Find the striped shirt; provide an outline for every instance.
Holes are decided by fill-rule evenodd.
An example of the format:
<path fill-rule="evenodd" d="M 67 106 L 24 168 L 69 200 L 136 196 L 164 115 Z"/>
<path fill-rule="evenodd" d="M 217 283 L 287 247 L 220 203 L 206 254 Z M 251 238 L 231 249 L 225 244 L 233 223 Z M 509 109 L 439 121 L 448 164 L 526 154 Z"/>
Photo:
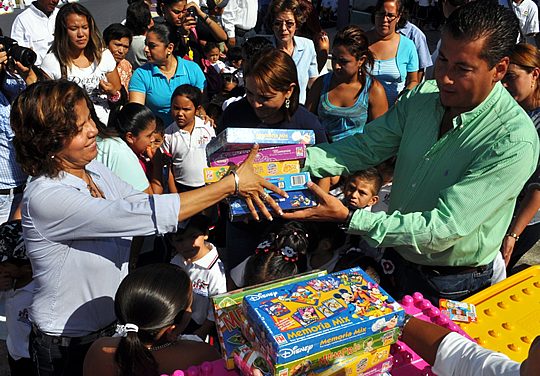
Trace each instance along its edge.
<path fill-rule="evenodd" d="M 371 246 L 393 246 L 406 259 L 416 264 L 451 266 L 473 266 L 489 264 L 495 258 L 512 217 L 517 196 L 525 183 L 537 167 L 539 151 L 539 139 L 531 120 L 500 83 L 496 84 L 486 99 L 477 107 L 454 118 L 453 129 L 439 138 L 439 129 L 445 110 L 441 103 L 435 81 L 427 81 L 405 95 L 384 115 L 367 124 L 363 134 L 355 135 L 337 142 L 309 148 L 305 168 L 316 177 L 340 175 L 373 166 L 397 154 L 397 159 L 388 214 L 382 212 L 372 213 L 360 209 L 354 213 L 348 232 L 364 236 Z"/>
<path fill-rule="evenodd" d="M 10 125 L 10 104 L 7 98 L 0 91 L 0 189 L 9 189 L 17 187 L 23 184 L 26 180 L 27 176 L 16 161 L 15 156 L 15 150 L 13 143 L 14 134 Z"/>

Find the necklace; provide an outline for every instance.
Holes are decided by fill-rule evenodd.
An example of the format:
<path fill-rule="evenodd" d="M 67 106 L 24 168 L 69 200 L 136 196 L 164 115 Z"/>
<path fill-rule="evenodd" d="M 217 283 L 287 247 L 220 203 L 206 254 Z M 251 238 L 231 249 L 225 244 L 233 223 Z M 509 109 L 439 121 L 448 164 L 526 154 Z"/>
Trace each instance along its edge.
<path fill-rule="evenodd" d="M 85 174 L 88 180 L 88 182 L 84 181 L 87 183 L 87 188 L 89 191 L 91 196 L 95 198 L 105 198 L 105 197 L 103 193 L 95 183 L 89 174 Z"/>
<path fill-rule="evenodd" d="M 149 350 L 151 351 L 155 351 L 163 349 L 171 346 L 177 343 L 177 341 L 172 341 L 174 342 L 167 342 L 161 345 L 155 346 L 150 347 Z"/>

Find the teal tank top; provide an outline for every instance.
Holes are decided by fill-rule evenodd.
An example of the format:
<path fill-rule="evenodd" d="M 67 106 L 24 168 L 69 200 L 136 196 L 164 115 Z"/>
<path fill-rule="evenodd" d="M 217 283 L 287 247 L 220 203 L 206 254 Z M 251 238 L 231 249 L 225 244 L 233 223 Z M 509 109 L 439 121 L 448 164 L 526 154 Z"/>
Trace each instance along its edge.
<path fill-rule="evenodd" d="M 321 123 L 332 141 L 336 141 L 356 133 L 363 133 L 364 127 L 367 121 L 368 115 L 368 101 L 369 89 L 371 85 L 371 77 L 367 74 L 365 84 L 361 92 L 353 106 L 347 107 L 339 107 L 331 104 L 328 98 L 329 89 L 332 76 L 332 72 L 323 75 L 323 87 L 320 98 L 318 108 L 318 116 Z"/>

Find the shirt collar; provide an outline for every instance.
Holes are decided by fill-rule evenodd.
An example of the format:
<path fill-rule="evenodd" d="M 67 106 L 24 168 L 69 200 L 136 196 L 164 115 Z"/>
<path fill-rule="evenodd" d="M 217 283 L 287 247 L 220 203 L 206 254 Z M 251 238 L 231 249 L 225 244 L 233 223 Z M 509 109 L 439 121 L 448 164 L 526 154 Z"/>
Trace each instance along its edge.
<path fill-rule="evenodd" d="M 466 126 L 483 113 L 492 109 L 494 105 L 506 91 L 501 82 L 497 82 L 487 97 L 477 106 L 471 110 L 463 113 L 459 115 L 452 119 L 453 128 Z"/>
<path fill-rule="evenodd" d="M 194 264 L 204 269 L 211 269 L 219 259 L 219 255 L 215 247 L 208 243 L 211 248 L 209 252 L 204 256 L 200 259 L 193 262 L 193 264 Z"/>
<path fill-rule="evenodd" d="M 86 182 L 82 179 L 64 171 L 60 171 L 58 178 L 62 183 L 69 185 L 82 191 L 87 191 L 87 186 Z M 96 168 L 96 164 L 95 159 L 85 166 L 86 172 L 89 173 L 96 184 L 101 180 L 101 176 Z"/>
<path fill-rule="evenodd" d="M 29 7 L 32 11 L 40 17 L 45 18 L 47 18 L 54 17 L 57 10 L 58 9 L 53 10 L 53 11 L 50 16 L 48 16 L 42 11 L 35 6 L 33 2 Z"/>
<path fill-rule="evenodd" d="M 181 62 L 182 58 L 178 57 L 176 57 L 177 61 L 177 66 L 176 71 L 173 76 L 174 77 L 185 76 L 186 74 L 185 68 L 183 64 Z M 152 65 L 152 75 L 155 76 L 161 76 L 165 77 L 165 76 L 159 69 L 157 65 L 153 64 Z"/>

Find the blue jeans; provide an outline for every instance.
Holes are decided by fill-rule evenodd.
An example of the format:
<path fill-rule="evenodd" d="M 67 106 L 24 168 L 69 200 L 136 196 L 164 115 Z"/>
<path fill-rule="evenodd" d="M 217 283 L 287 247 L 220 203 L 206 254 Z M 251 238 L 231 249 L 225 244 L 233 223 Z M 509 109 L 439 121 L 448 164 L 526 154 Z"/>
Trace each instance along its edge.
<path fill-rule="evenodd" d="M 389 270 L 387 262 L 393 263 L 393 269 L 383 286 L 394 298 L 399 300 L 406 295 L 411 295 L 415 292 L 419 292 L 423 294 L 425 298 L 431 301 L 435 306 L 439 306 L 439 299 L 442 298 L 460 301 L 490 286 L 493 272 L 493 262 L 492 262 L 479 270 L 470 272 L 461 272 L 453 274 L 442 274 L 423 266 L 411 263 L 405 260 L 392 249 L 385 252 L 381 261 L 384 270 Z"/>

